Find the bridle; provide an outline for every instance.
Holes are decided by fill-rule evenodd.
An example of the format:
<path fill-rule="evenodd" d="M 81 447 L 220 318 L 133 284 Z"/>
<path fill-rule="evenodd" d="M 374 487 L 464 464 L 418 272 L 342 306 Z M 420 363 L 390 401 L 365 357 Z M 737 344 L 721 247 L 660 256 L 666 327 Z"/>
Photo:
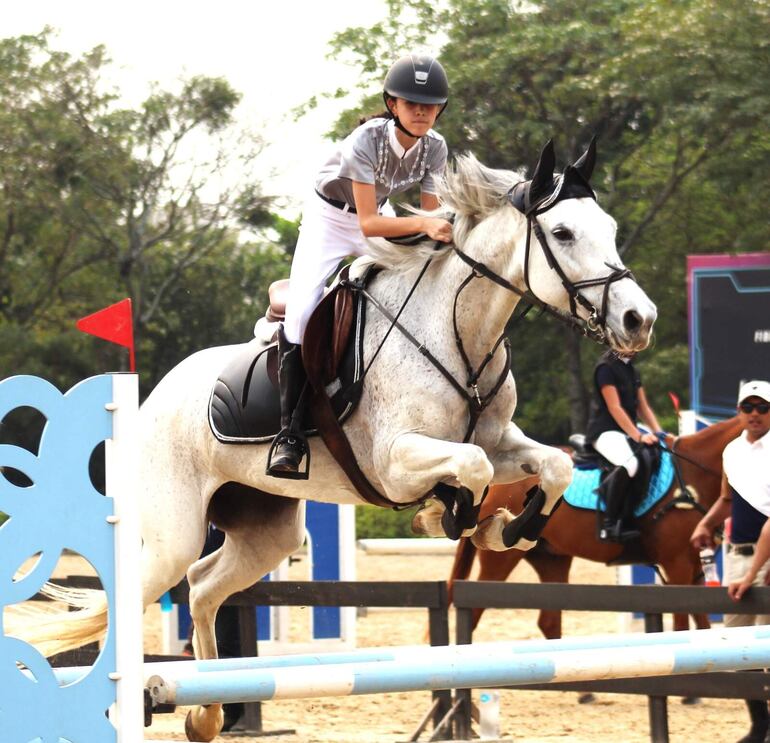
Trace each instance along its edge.
<path fill-rule="evenodd" d="M 564 173 L 553 180 L 553 190 L 531 201 L 531 181 L 523 181 L 510 188 L 507 197 L 509 202 L 526 217 L 527 223 L 524 264 L 524 278 L 528 296 L 518 292 L 525 300 L 544 309 L 586 336 L 602 344 L 608 345 L 606 326 L 609 300 L 609 292 L 612 283 L 627 278 L 636 281 L 631 271 L 605 262 L 611 272 L 606 276 L 572 282 L 565 273 L 550 247 L 537 217 L 550 209 L 559 201 L 568 198 L 590 197 L 596 200 L 595 194 L 588 183 L 574 166 L 567 166 Z M 537 297 L 530 283 L 529 273 L 532 233 L 534 233 L 550 269 L 556 272 L 569 298 L 570 314 L 563 313 Z M 601 307 L 597 308 L 579 290 L 598 286 L 603 287 Z M 588 312 L 588 319 L 581 318 L 577 309 L 578 304 Z"/>
<path fill-rule="evenodd" d="M 465 400 L 469 408 L 469 422 L 463 442 L 468 442 L 482 413 L 492 402 L 505 381 L 510 370 L 511 350 L 504 331 L 475 370 L 465 349 L 458 325 L 458 304 L 461 293 L 475 278 L 485 278 L 522 298 L 529 305 L 521 317 L 534 306 L 551 315 L 593 340 L 603 344 L 609 344 L 605 328 L 609 289 L 613 282 L 626 278 L 635 280 L 630 270 L 609 265 L 613 272 L 604 277 L 573 282 L 567 277 L 553 253 L 537 220 L 537 216 L 548 210 L 560 199 L 575 197 L 564 186 L 565 178 L 560 176 L 555 182 L 553 191 L 522 209 L 518 204 L 528 201 L 530 182 L 523 182 L 512 187 L 506 196 L 510 204 L 527 217 L 527 233 L 525 249 L 524 275 L 527 292 L 523 291 L 483 263 L 472 258 L 454 244 L 450 246 L 458 257 L 471 268 L 469 275 L 458 285 L 453 302 L 453 329 L 455 343 L 465 368 L 466 378 L 465 386 L 419 341 L 399 322 L 399 318 L 433 259 L 429 257 L 395 316 L 362 285 L 355 282 L 347 282 L 365 297 L 390 322 L 390 326 L 368 364 L 360 381 L 366 375 L 392 329 L 397 328 L 430 362 Z M 531 288 L 529 280 L 529 267 L 531 236 L 532 231 L 536 235 L 549 267 L 557 273 L 569 297 L 570 303 L 570 315 L 540 299 Z M 500 374 L 487 394 L 481 395 L 478 388 L 479 379 L 501 345 L 505 347 L 506 361 Z M 601 309 L 597 309 L 579 290 L 595 286 L 604 286 Z M 424 240 L 426 235 L 420 234 L 390 240 L 402 245 L 412 246 Z M 581 318 L 577 310 L 578 303 L 590 313 L 587 321 Z M 581 184 L 590 192 L 581 195 L 596 196 L 581 177 Z M 442 247 L 442 243 L 435 243 L 435 249 Z"/>

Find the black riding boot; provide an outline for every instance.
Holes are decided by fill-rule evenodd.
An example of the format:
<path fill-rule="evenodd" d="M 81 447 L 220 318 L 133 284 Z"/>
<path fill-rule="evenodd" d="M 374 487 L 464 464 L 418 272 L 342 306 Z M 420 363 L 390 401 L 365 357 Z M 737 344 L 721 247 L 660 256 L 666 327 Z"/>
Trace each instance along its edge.
<path fill-rule="evenodd" d="M 751 721 L 751 727 L 749 733 L 738 741 L 738 743 L 764 743 L 768 732 L 768 725 L 770 721 L 770 716 L 767 702 L 763 700 L 745 700 L 748 708 Z"/>
<path fill-rule="evenodd" d="M 639 537 L 639 531 L 624 527 L 624 513 L 626 500 L 631 498 L 631 479 L 625 467 L 618 466 L 607 478 L 600 487 L 604 497 L 606 510 L 601 519 L 598 537 L 600 541 L 615 542 L 624 542 Z"/>
<path fill-rule="evenodd" d="M 281 325 L 278 332 L 278 348 L 280 356 L 279 383 L 281 414 L 281 430 L 275 437 L 268 456 L 267 474 L 275 477 L 294 479 L 307 479 L 309 467 L 309 451 L 303 428 L 305 401 L 305 390 L 307 379 L 301 356 L 301 345 L 288 342 Z M 308 459 L 304 471 L 299 471 L 300 462 L 306 455 Z"/>

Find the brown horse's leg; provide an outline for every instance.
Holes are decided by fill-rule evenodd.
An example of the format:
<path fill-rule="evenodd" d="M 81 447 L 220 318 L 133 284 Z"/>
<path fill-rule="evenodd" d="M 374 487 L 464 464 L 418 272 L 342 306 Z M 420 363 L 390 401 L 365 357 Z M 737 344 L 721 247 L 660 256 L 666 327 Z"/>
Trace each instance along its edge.
<path fill-rule="evenodd" d="M 541 582 L 554 582 L 567 583 L 569 579 L 569 573 L 572 561 L 572 556 L 550 554 L 544 551 L 535 550 L 526 554 L 526 559 L 536 572 Z M 558 610 L 541 610 L 539 614 L 538 623 L 539 628 L 546 639 L 560 639 L 562 635 L 562 612 Z"/>
<path fill-rule="evenodd" d="M 505 581 L 510 574 L 525 554 L 518 550 L 512 549 L 500 552 L 483 550 L 478 551 L 480 569 L 477 579 L 481 581 L 490 580 Z M 484 609 L 480 608 L 473 611 L 473 630 L 478 624 Z"/>

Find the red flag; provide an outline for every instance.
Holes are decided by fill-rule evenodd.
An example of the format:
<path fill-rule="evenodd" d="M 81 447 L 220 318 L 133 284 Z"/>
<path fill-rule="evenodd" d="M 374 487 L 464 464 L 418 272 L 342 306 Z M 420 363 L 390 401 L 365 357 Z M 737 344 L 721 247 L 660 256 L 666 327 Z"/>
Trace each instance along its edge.
<path fill-rule="evenodd" d="M 130 371 L 135 372 L 134 344 L 131 299 L 127 298 L 83 318 L 76 322 L 76 327 L 83 332 L 90 334 L 108 341 L 128 348 L 130 355 Z"/>
<path fill-rule="evenodd" d="M 673 392 L 669 391 L 668 394 L 672 402 L 675 412 L 679 415 L 680 407 L 680 401 L 677 395 Z"/>

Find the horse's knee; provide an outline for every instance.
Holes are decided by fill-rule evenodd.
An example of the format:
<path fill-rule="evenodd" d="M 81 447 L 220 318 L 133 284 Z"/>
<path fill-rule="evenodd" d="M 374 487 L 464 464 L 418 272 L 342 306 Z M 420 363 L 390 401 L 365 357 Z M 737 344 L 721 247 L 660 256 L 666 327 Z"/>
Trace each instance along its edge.
<path fill-rule="evenodd" d="M 546 495 L 547 503 L 552 503 L 565 491 L 572 481 L 573 467 L 571 458 L 563 451 L 556 449 L 551 456 L 546 459 L 541 470 L 541 483 Z"/>
<path fill-rule="evenodd" d="M 459 483 L 473 492 L 474 498 L 473 502 L 474 506 L 480 503 L 486 489 L 494 476 L 494 468 L 485 451 L 479 446 L 467 443 L 455 457 L 454 466 L 455 476 Z"/>

